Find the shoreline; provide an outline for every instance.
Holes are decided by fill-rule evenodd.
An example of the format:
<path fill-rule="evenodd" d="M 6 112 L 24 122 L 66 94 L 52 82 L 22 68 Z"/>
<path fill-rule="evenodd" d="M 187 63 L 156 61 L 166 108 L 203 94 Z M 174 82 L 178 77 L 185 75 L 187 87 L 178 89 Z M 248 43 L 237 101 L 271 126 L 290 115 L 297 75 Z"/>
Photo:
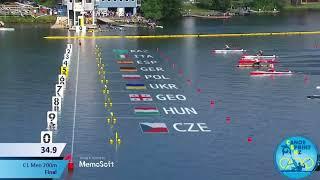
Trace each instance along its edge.
<path fill-rule="evenodd" d="M 46 16 L 40 16 L 36 17 L 28 16 L 0 16 L 0 21 L 4 22 L 6 24 L 48 24 L 52 25 L 56 23 L 58 16 L 48 15 Z M 303 6 L 305 5 L 294 7 L 296 6 L 286 6 L 281 12 L 275 13 L 267 13 L 263 12 L 259 13 L 252 13 L 248 16 L 255 16 L 260 15 L 271 16 L 278 15 L 282 13 L 295 12 L 320 11 L 320 2 L 319 5 L 318 5 L 314 7 L 310 5 L 306 6 Z M 178 18 L 186 18 L 191 17 L 209 19 L 230 19 L 239 15 L 205 15 L 196 13 L 193 13 L 189 14 L 185 14 Z M 134 27 L 146 27 L 141 25 L 133 24 L 127 24 L 123 22 L 114 22 L 113 26 L 114 25 L 121 27 L 133 26 Z"/>
<path fill-rule="evenodd" d="M 320 11 L 320 3 L 310 3 L 306 4 L 303 4 L 298 6 L 288 5 L 284 6 L 283 9 L 284 12 L 301 11 Z"/>
<path fill-rule="evenodd" d="M 0 21 L 4 22 L 6 24 L 54 24 L 56 22 L 57 16 L 47 16 L 35 17 L 35 18 L 31 16 L 0 16 Z"/>
<path fill-rule="evenodd" d="M 223 11 L 219 10 L 215 10 L 198 7 L 197 6 L 193 4 L 188 3 L 183 5 L 182 15 L 185 17 L 198 17 L 210 19 L 227 19 L 229 18 L 224 18 L 224 14 L 228 14 L 234 16 L 245 16 L 268 15 L 272 16 L 277 15 L 282 13 L 295 12 L 299 11 L 302 12 L 315 11 L 319 11 L 320 13 L 320 3 L 311 3 L 294 6 L 290 4 L 287 4 L 278 10 L 274 11 L 273 9 L 261 9 L 260 12 L 257 8 L 251 7 L 249 11 L 245 12 L 239 11 L 236 9 L 228 9 L 227 13 L 223 13 Z"/>

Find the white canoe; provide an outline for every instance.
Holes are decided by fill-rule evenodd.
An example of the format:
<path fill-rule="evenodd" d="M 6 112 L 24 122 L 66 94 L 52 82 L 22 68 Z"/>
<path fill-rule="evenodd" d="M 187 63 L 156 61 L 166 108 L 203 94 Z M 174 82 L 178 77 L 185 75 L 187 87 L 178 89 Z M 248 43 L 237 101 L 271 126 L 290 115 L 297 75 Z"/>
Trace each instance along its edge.
<path fill-rule="evenodd" d="M 251 74 L 250 75 L 254 76 L 273 75 L 291 75 L 294 73 L 290 71 L 276 72 L 278 71 L 253 71 L 249 73 Z"/>
<path fill-rule="evenodd" d="M 242 53 L 246 51 L 247 50 L 241 49 L 237 50 L 233 49 L 234 50 L 230 49 L 228 50 L 224 49 L 226 50 L 212 50 L 213 54 L 214 53 L 220 54 L 219 53 L 223 54 L 230 53 Z"/>
<path fill-rule="evenodd" d="M 12 28 L 6 28 L 2 27 L 2 29 L 0 26 L 0 31 L 14 31 L 16 29 Z"/>
<path fill-rule="evenodd" d="M 320 95 L 313 95 L 311 96 L 307 96 L 308 99 L 320 99 Z"/>
<path fill-rule="evenodd" d="M 247 59 L 253 59 L 257 58 L 266 59 L 274 59 L 278 57 L 275 55 L 269 56 L 265 56 L 251 55 L 245 55 L 243 56 L 242 57 L 242 58 Z"/>

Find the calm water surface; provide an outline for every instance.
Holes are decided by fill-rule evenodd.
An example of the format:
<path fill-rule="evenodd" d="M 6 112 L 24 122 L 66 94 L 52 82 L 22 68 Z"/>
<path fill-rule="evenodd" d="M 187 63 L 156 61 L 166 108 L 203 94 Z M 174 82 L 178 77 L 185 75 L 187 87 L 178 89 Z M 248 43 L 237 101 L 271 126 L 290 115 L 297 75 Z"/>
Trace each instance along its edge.
<path fill-rule="evenodd" d="M 65 153 L 70 153 L 71 147 L 77 54 L 80 53 L 78 97 L 75 132 L 74 158 L 77 165 L 81 157 L 103 157 L 107 160 L 115 161 L 116 167 L 112 169 L 100 168 L 76 168 L 71 178 L 76 179 L 187 179 L 232 179 L 236 180 L 261 179 L 286 179 L 275 170 L 273 154 L 278 143 L 287 136 L 302 135 L 308 137 L 320 146 L 319 125 L 319 101 L 306 100 L 305 96 L 320 93 L 314 88 L 320 85 L 320 35 L 309 35 L 307 36 L 289 36 L 267 37 L 166 39 L 128 40 L 124 39 L 110 40 L 90 40 L 82 41 L 82 46 L 78 47 L 76 42 L 68 41 L 74 44 L 73 58 L 68 86 L 59 123 L 59 129 L 55 136 L 54 142 L 68 142 Z M 0 114 L 1 118 L 0 135 L 0 142 L 40 142 L 40 131 L 46 128 L 46 113 L 51 107 L 51 99 L 67 41 L 61 40 L 44 40 L 43 36 L 69 34 L 63 30 L 52 30 L 45 26 L 23 26 L 15 26 L 16 32 L 0 32 Z M 156 107 L 194 107 L 199 115 L 163 115 L 155 118 L 137 118 L 133 113 L 134 105 L 122 104 L 129 103 L 128 92 L 123 93 L 125 82 L 121 81 L 119 66 L 115 63 L 112 49 L 147 49 L 160 63 L 156 65 L 165 68 L 164 74 L 172 79 L 165 81 L 145 81 L 145 83 L 175 83 L 180 90 L 150 90 L 146 92 L 154 96 L 159 93 L 184 94 L 188 100 L 184 102 L 155 101 Z M 287 31 L 311 31 L 320 29 L 319 19 L 320 13 L 299 13 L 292 15 L 245 17 L 237 17 L 227 21 L 187 18 L 172 22 L 163 23 L 164 29 L 153 31 L 142 29 L 131 29 L 121 32 L 114 31 L 98 33 L 95 35 L 118 34 L 168 34 L 264 32 Z M 221 48 L 227 43 L 235 47 L 248 49 L 251 54 L 262 48 L 267 54 L 280 56 L 279 70 L 289 69 L 297 73 L 288 77 L 268 77 L 254 78 L 249 76 L 250 69 L 238 69 L 236 65 L 239 55 L 221 55 L 211 56 L 210 51 L 214 48 Z M 117 126 L 112 130 L 106 123 L 107 113 L 103 106 L 103 99 L 96 69 L 94 49 L 96 44 L 102 47 L 103 60 L 106 64 L 110 82 L 111 94 L 114 104 L 113 111 L 119 117 Z M 174 122 L 206 122 L 212 133 L 177 133 L 171 128 Z M 142 135 L 138 122 L 166 122 L 171 132 L 166 135 Z M 117 148 L 108 144 L 108 139 L 115 131 L 119 131 L 124 144 Z M 315 173 L 308 179 L 320 179 L 320 173 Z M 215 107 L 210 109 L 209 100 L 215 100 Z M 231 116 L 231 123 L 227 124 L 225 120 L 227 116 Z M 246 141 L 250 135 L 253 139 L 252 144 Z M 191 87 L 185 80 L 191 80 Z M 183 71 L 183 75 L 179 75 L 179 70 Z M 170 60 L 163 59 L 163 54 Z M 201 93 L 196 92 L 201 88 Z"/>

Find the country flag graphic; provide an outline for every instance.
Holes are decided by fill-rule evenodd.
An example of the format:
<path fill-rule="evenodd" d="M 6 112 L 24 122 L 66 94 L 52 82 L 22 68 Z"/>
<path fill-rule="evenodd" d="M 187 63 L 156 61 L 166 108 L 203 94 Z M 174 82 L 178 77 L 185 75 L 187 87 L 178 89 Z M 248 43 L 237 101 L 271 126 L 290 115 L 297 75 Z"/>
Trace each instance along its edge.
<path fill-rule="evenodd" d="M 140 80 L 141 78 L 141 76 L 139 75 L 122 75 L 122 78 L 125 80 Z"/>
<path fill-rule="evenodd" d="M 135 63 L 131 60 L 118 60 L 117 63 L 120 64 L 132 64 Z"/>
<path fill-rule="evenodd" d="M 120 67 L 120 71 L 123 72 L 137 72 L 137 69 L 134 67 Z"/>
<path fill-rule="evenodd" d="M 150 94 L 129 94 L 130 100 L 133 101 L 153 101 L 153 100 Z"/>
<path fill-rule="evenodd" d="M 116 57 L 118 59 L 124 59 L 128 58 L 128 55 L 124 54 L 117 54 Z"/>
<path fill-rule="evenodd" d="M 147 87 L 143 84 L 126 84 L 126 89 L 129 90 L 145 90 L 146 88 Z"/>
<path fill-rule="evenodd" d="M 144 122 L 146 123 L 140 123 L 140 126 L 143 133 L 167 133 L 169 132 L 167 127 L 165 123 L 150 123 Z"/>
<path fill-rule="evenodd" d="M 144 115 L 149 116 L 160 115 L 160 114 L 159 110 L 155 107 L 135 107 L 134 111 L 136 115 Z"/>
<path fill-rule="evenodd" d="M 119 54 L 127 54 L 130 52 L 128 50 L 122 49 L 113 49 L 113 52 Z"/>

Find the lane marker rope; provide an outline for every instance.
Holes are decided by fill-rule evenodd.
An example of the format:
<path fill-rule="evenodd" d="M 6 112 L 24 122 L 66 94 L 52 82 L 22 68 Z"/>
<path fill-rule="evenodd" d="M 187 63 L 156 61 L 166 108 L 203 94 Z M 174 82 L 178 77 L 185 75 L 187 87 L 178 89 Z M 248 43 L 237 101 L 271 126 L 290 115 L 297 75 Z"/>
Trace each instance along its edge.
<path fill-rule="evenodd" d="M 78 45 L 78 49 L 77 66 L 76 81 L 75 94 L 74 109 L 73 120 L 73 124 L 72 137 L 71 154 L 73 157 L 74 147 L 74 143 L 75 129 L 76 115 L 77 107 L 77 103 L 78 87 L 78 82 L 79 70 L 79 66 L 80 62 L 79 64 L 80 54 L 80 49 Z"/>
<path fill-rule="evenodd" d="M 139 35 L 121 36 L 117 35 L 101 36 L 47 36 L 43 38 L 53 40 L 76 39 L 154 39 L 175 38 L 208 38 L 229 37 L 242 37 L 269 36 L 276 36 L 297 35 L 320 35 L 320 31 L 304 31 L 300 32 L 270 32 L 250 33 L 240 33 L 220 34 L 187 34 L 167 35 Z"/>

